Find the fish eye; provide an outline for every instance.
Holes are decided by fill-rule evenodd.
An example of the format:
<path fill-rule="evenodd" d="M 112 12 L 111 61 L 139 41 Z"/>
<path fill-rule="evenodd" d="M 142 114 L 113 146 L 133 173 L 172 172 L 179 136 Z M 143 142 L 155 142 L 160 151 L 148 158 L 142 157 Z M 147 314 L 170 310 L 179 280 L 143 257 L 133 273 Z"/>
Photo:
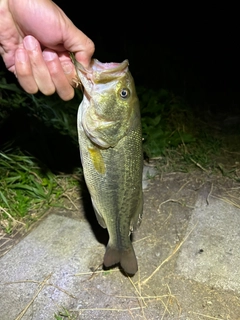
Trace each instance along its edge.
<path fill-rule="evenodd" d="M 128 89 L 124 88 L 120 90 L 120 94 L 121 98 L 125 99 L 129 97 L 130 93 L 130 91 Z"/>

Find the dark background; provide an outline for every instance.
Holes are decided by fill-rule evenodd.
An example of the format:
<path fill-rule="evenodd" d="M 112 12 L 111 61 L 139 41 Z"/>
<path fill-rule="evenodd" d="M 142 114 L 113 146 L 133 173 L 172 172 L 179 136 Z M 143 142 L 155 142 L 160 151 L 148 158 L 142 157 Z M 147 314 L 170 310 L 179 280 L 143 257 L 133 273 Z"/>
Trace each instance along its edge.
<path fill-rule="evenodd" d="M 130 69 L 134 77 L 136 84 L 157 89 L 163 88 L 183 97 L 194 107 L 205 109 L 212 109 L 216 112 L 240 112 L 239 102 L 239 59 L 240 55 L 239 32 L 239 20 L 237 7 L 221 6 L 200 5 L 196 3 L 192 6 L 178 6 L 174 3 L 154 3 L 147 1 L 129 7 L 127 2 L 115 2 L 110 5 L 102 3 L 80 2 L 57 0 L 56 2 L 74 23 L 79 28 L 94 41 L 96 49 L 94 57 L 103 62 L 119 62 L 127 58 L 130 63 Z M 15 82 L 15 77 L 9 73 L 7 77 Z M 4 65 L 1 60 L 0 68 L 5 69 Z"/>
<path fill-rule="evenodd" d="M 110 5 L 87 3 L 79 3 L 78 8 L 65 1 L 56 1 L 78 28 L 88 35 L 94 41 L 96 48 L 95 57 L 102 62 L 121 61 L 127 58 L 130 63 L 130 69 L 135 79 L 136 84 L 143 84 L 150 87 L 167 89 L 186 98 L 192 105 L 201 104 L 203 108 L 214 108 L 214 111 L 221 110 L 239 109 L 239 59 L 240 55 L 239 32 L 239 20 L 236 7 L 225 6 L 213 6 L 194 3 L 194 6 L 178 7 L 172 2 L 166 7 L 165 3 L 146 1 L 129 8 L 128 3 L 120 3 L 116 2 Z"/>
<path fill-rule="evenodd" d="M 91 38 L 95 44 L 96 49 L 94 57 L 103 62 L 120 62 L 125 59 L 129 59 L 131 72 L 133 75 L 137 86 L 143 85 L 148 88 L 159 90 L 163 88 L 183 98 L 201 120 L 211 119 L 210 126 L 214 120 L 220 118 L 224 120 L 232 116 L 240 123 L 239 74 L 239 59 L 240 55 L 239 34 L 239 20 L 237 7 L 223 6 L 217 5 L 213 6 L 194 3 L 192 7 L 189 5 L 184 8 L 181 3 L 178 8 L 175 3 L 154 2 L 146 1 L 130 7 L 127 2 L 115 2 L 110 5 L 103 3 L 58 0 L 56 2 L 63 10 L 78 28 Z M 43 123 L 38 123 L 34 114 L 28 112 L 22 108 L 11 115 L 0 129 L 0 137 L 3 143 L 18 136 L 17 143 L 23 148 L 46 163 L 54 171 L 66 172 L 66 162 L 70 168 L 79 162 L 79 151 L 68 136 L 63 136 L 64 142 L 59 136 L 59 132 L 53 128 L 43 127 Z M 16 82 L 15 76 L 8 72 L 6 72 L 8 80 Z M 4 64 L 0 60 L 0 68 L 6 70 Z"/>

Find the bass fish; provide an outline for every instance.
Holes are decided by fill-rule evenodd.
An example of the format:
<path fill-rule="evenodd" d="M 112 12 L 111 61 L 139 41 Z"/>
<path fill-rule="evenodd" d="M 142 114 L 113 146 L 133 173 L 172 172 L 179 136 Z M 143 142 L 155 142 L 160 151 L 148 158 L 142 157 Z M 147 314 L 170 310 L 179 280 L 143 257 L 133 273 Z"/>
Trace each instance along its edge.
<path fill-rule="evenodd" d="M 81 159 L 84 176 L 91 198 L 93 207 L 99 224 L 108 230 L 109 239 L 104 258 L 104 267 L 110 267 L 119 263 L 127 274 L 135 274 L 138 269 L 137 259 L 130 238 L 131 233 L 141 223 L 143 208 L 142 177 L 143 161 L 141 124 L 139 103 L 135 88 L 134 81 L 128 69 L 128 60 L 118 63 L 102 63 L 95 59 L 91 63 L 90 69 L 85 69 L 79 62 L 74 61 L 80 82 L 83 87 L 83 99 L 79 107 L 77 124 Z"/>

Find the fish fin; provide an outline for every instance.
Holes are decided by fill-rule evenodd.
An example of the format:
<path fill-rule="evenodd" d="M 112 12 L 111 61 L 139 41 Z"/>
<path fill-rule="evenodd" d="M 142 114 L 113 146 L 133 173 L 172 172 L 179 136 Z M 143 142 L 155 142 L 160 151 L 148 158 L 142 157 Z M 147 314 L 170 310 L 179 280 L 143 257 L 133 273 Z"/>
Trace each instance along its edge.
<path fill-rule="evenodd" d="M 104 257 L 104 263 L 105 267 L 110 267 L 120 262 L 121 257 L 121 253 L 120 252 L 117 248 L 109 246 L 107 246 L 106 251 Z"/>
<path fill-rule="evenodd" d="M 132 244 L 128 250 L 121 251 L 116 248 L 109 246 L 107 248 L 104 257 L 104 264 L 106 267 L 110 267 L 118 263 L 120 263 L 124 271 L 128 274 L 132 275 L 136 273 L 138 269 L 137 261 L 134 250 Z"/>
<path fill-rule="evenodd" d="M 137 229 L 140 225 L 142 220 L 143 210 L 143 199 L 142 190 L 139 198 L 140 198 L 136 211 L 132 219 L 131 218 L 130 227 L 130 232 L 132 232 Z"/>
<path fill-rule="evenodd" d="M 96 217 L 98 222 L 102 228 L 106 228 L 106 224 L 103 217 L 102 216 L 99 212 L 93 199 L 94 198 L 91 198 L 93 207 L 95 214 Z"/>
<path fill-rule="evenodd" d="M 131 243 L 131 247 L 127 251 L 123 251 L 121 252 L 121 256 L 120 263 L 123 269 L 127 274 L 134 275 L 138 270 L 138 266 L 137 261 L 134 250 L 132 245 Z"/>
<path fill-rule="evenodd" d="M 90 155 L 90 157 L 94 166 L 98 173 L 103 174 L 104 174 L 106 170 L 104 160 L 101 153 L 100 149 L 92 146 L 87 148 Z"/>

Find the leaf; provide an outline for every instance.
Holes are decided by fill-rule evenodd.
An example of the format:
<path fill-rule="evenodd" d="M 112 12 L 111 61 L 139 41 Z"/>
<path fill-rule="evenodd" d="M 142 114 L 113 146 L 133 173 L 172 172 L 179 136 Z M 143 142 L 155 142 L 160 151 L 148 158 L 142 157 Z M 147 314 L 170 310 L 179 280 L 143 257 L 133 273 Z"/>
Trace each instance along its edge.
<path fill-rule="evenodd" d="M 24 91 L 20 89 L 15 85 L 17 84 L 10 84 L 0 83 L 0 89 L 13 91 L 19 93 L 19 94 L 23 94 Z"/>
<path fill-rule="evenodd" d="M 0 190 L 0 196 L 3 202 L 5 203 L 8 208 L 10 208 L 9 204 L 6 198 L 2 192 Z"/>
<path fill-rule="evenodd" d="M 21 189 L 26 191 L 33 195 L 35 195 L 40 198 L 46 199 L 47 197 L 47 196 L 44 192 L 44 191 L 39 188 L 34 187 L 18 183 L 18 184 L 13 185 L 12 188 L 13 189 Z"/>

